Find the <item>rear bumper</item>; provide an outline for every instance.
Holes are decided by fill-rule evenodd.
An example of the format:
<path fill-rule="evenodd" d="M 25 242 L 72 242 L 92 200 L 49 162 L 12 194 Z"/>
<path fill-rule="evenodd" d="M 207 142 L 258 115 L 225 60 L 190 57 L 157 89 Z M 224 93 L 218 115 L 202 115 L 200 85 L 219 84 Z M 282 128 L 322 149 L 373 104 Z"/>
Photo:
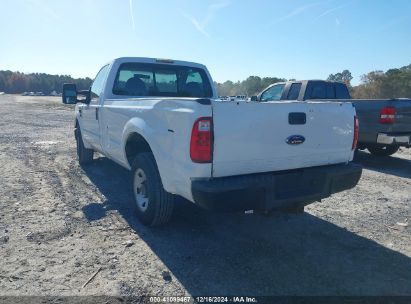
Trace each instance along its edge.
<path fill-rule="evenodd" d="M 408 147 L 410 146 L 411 138 L 411 134 L 393 134 L 379 133 L 377 136 L 377 144 L 392 145 L 404 146 Z"/>
<path fill-rule="evenodd" d="M 193 180 L 191 188 L 195 203 L 204 208 L 208 209 L 226 211 L 253 210 L 264 210 L 281 209 L 293 207 L 303 206 L 330 196 L 331 194 L 352 188 L 357 184 L 361 176 L 362 171 L 362 167 L 353 163 L 345 164 L 316 167 L 294 170 L 238 176 L 210 179 L 205 180 L 201 179 Z"/>

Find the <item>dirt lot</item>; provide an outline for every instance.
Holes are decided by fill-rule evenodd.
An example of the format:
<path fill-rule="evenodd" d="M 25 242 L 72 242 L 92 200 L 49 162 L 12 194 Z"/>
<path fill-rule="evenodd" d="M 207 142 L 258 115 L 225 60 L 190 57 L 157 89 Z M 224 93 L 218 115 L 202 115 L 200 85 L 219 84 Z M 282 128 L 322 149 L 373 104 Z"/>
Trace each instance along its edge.
<path fill-rule="evenodd" d="M 178 207 L 171 224 L 163 228 L 147 229 L 136 220 L 135 209 L 128 191 L 128 172 L 102 156 L 84 170 L 77 164 L 73 131 L 73 106 L 63 106 L 58 98 L 1 95 L 0 102 L 0 295 L 229 295 L 411 295 L 411 150 L 402 150 L 393 157 L 379 159 L 360 152 L 359 161 L 365 168 L 362 179 L 357 187 L 310 206 L 304 215 L 279 214 L 271 216 L 236 214 L 213 214 L 182 203 Z M 82 289 L 83 284 L 100 269 L 94 279 Z"/>

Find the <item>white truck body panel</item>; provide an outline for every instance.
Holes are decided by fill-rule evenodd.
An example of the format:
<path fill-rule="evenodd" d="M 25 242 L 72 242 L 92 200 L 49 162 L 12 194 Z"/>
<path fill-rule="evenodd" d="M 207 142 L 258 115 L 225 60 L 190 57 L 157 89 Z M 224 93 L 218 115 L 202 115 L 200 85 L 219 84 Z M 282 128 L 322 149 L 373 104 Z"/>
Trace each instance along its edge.
<path fill-rule="evenodd" d="M 193 98 L 119 96 L 112 93 L 113 83 L 120 64 L 131 62 L 156 64 L 155 58 L 119 58 L 109 63 L 109 72 L 104 82 L 101 94 L 94 104 L 76 104 L 76 117 L 83 135 L 84 145 L 101 153 L 129 170 L 130 164 L 126 157 L 125 146 L 130 135 L 136 133 L 142 136 L 150 146 L 157 164 L 164 189 L 168 192 L 179 195 L 194 202 L 191 187 L 192 179 L 220 177 L 300 168 L 350 162 L 352 158 L 353 123 L 355 111 L 350 103 L 343 104 L 332 102 L 300 102 L 234 103 L 218 101 L 212 78 L 204 65 L 176 60 L 173 64 L 201 68 L 205 71 L 211 84 L 213 95 L 211 105 L 201 104 Z M 212 117 L 214 126 L 214 150 L 212 163 L 194 163 L 190 157 L 190 141 L 193 124 L 199 117 Z M 289 125 L 287 120 L 289 112 L 307 112 L 307 121 L 306 125 Z M 292 146 L 285 143 L 286 137 L 297 134 L 303 136 L 307 139 L 304 144 Z"/>
<path fill-rule="evenodd" d="M 213 177 L 217 177 L 275 171 L 342 163 L 346 163 L 352 160 L 353 152 L 351 148 L 354 133 L 353 126 L 355 111 L 351 103 L 313 102 L 283 102 L 243 103 L 213 102 L 214 142 Z M 298 125 L 289 125 L 288 120 L 289 112 L 304 112 L 307 116 L 307 123 Z M 288 145 L 285 140 L 292 135 L 301 135 L 305 137 L 305 143 L 298 145 Z"/>
<path fill-rule="evenodd" d="M 105 143 L 102 149 L 104 154 L 125 167 L 130 168 L 124 148 L 128 138 L 132 133 L 137 133 L 144 137 L 149 144 L 155 157 L 164 188 L 171 193 L 178 194 L 191 200 L 191 193 L 190 189 L 191 177 L 209 177 L 211 173 L 211 164 L 198 164 L 191 161 L 189 153 L 191 130 L 195 120 L 199 117 L 206 116 L 211 116 L 211 107 L 202 105 L 189 98 L 184 99 L 166 98 L 135 98 L 133 99 L 125 99 L 105 100 L 101 117 L 104 133 L 102 137 Z"/>

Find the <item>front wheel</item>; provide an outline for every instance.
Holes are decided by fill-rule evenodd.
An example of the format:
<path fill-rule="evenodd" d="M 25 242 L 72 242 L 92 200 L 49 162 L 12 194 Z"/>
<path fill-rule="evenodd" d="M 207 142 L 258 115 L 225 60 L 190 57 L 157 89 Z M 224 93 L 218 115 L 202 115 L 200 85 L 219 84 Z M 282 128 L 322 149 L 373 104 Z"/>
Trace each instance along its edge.
<path fill-rule="evenodd" d="M 370 152 L 372 154 L 378 156 L 389 156 L 395 153 L 399 150 L 399 146 L 383 145 L 374 145 L 372 146 L 367 146 L 367 148 Z"/>
<path fill-rule="evenodd" d="M 76 128 L 75 132 L 76 136 L 77 156 L 80 165 L 88 164 L 88 163 L 92 162 L 94 153 L 93 149 L 89 149 L 85 148 L 81 132 L 79 128 Z"/>
<path fill-rule="evenodd" d="M 142 223 L 148 226 L 157 226 L 165 224 L 171 219 L 174 203 L 174 196 L 164 190 L 161 180 L 154 157 L 152 153 L 142 153 L 137 155 L 132 164 L 131 178 L 132 192 L 134 200 L 137 206 L 137 215 Z"/>

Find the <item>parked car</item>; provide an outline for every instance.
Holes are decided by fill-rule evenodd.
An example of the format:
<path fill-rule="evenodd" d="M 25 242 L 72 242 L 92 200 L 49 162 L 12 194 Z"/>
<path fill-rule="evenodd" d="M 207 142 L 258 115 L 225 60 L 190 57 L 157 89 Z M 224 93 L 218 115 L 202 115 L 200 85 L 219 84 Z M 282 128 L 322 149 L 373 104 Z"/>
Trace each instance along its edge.
<path fill-rule="evenodd" d="M 355 106 L 360 126 L 358 148 L 362 150 L 367 148 L 373 155 L 384 156 L 388 156 L 394 154 L 401 146 L 409 148 L 411 143 L 411 99 L 404 98 L 390 99 L 351 99 L 349 91 L 347 87 L 344 83 L 338 82 L 315 80 L 308 80 L 304 81 L 293 81 L 277 83 L 271 85 L 262 91 L 258 96 L 254 96 L 251 100 L 263 102 L 275 100 L 275 101 L 296 100 L 300 101 L 315 100 L 333 100 L 339 102 L 352 102 Z"/>
<path fill-rule="evenodd" d="M 286 209 L 299 212 L 304 211 L 304 206 L 355 186 L 360 178 L 362 169 L 352 162 L 358 131 L 355 116 L 355 110 L 350 103 L 320 102 L 298 102 L 234 103 L 218 100 L 211 76 L 204 65 L 190 62 L 144 58 L 118 58 L 103 66 L 94 80 L 90 90 L 77 92 L 75 84 L 64 84 L 62 103 L 76 103 L 75 132 L 78 160 L 82 166 L 93 161 L 94 152 L 99 152 L 131 171 L 131 187 L 139 219 L 145 224 L 152 226 L 166 223 L 171 217 L 175 195 L 180 196 L 204 208 L 220 210 L 261 210 Z"/>

